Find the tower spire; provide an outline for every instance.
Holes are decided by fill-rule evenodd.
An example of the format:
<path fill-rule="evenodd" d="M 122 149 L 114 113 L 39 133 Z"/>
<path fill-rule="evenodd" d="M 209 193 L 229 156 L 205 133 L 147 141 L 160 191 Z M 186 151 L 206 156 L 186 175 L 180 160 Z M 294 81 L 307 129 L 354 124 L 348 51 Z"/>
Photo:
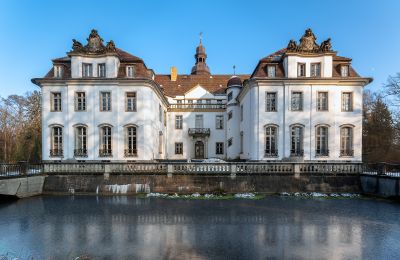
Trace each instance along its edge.
<path fill-rule="evenodd" d="M 199 35 L 200 36 L 200 40 L 199 44 L 196 49 L 195 60 L 196 60 L 195 64 L 192 69 L 191 74 L 199 75 L 201 74 L 210 75 L 210 71 L 206 63 L 207 54 L 206 53 L 205 48 L 202 43 L 202 38 L 203 34 L 201 31 Z"/>

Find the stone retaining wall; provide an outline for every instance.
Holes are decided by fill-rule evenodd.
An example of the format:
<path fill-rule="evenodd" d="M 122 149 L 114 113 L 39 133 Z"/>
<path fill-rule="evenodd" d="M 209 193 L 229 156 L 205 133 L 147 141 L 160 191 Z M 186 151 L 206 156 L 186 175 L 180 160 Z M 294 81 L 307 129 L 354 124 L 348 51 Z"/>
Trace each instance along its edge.
<path fill-rule="evenodd" d="M 304 174 L 296 176 L 290 175 L 247 175 L 243 176 L 179 175 L 51 175 L 45 178 L 43 193 L 75 193 L 110 194 L 131 194 L 155 192 L 164 193 L 192 194 L 196 192 L 201 193 L 213 193 L 217 192 L 232 193 L 254 192 L 265 193 L 294 192 L 341 192 L 360 193 L 361 189 L 360 180 L 358 175 L 327 176 L 319 175 Z"/>

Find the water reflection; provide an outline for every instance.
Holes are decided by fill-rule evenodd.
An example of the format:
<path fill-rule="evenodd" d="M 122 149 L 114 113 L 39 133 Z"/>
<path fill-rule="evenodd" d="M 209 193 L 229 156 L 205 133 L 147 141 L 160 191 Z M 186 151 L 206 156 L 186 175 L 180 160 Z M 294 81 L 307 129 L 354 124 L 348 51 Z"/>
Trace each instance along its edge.
<path fill-rule="evenodd" d="M 0 205 L 0 234 L 7 234 L 0 237 L 0 255 L 9 252 L 31 255 L 39 255 L 45 259 L 59 259 L 86 254 L 96 258 L 116 258 L 135 257 L 141 259 L 157 259 L 161 257 L 167 259 L 277 259 L 284 258 L 307 259 L 331 259 L 384 258 L 398 256 L 400 249 L 400 208 L 398 204 L 371 200 L 326 200 L 285 198 L 273 197 L 258 201 L 244 200 L 216 201 L 195 201 L 156 199 L 142 199 L 131 197 L 116 196 L 112 197 L 77 196 L 73 197 L 38 197 Z"/>

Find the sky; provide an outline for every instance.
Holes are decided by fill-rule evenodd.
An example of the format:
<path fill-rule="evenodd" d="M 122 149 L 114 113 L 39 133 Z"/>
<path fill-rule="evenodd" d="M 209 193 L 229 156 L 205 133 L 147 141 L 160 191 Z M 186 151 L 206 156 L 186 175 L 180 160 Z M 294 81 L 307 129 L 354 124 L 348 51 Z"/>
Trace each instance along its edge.
<path fill-rule="evenodd" d="M 5 97 L 12 94 L 21 95 L 29 91 L 40 90 L 31 82 L 31 78 L 43 77 L 52 66 L 51 59 L 64 56 L 71 48 L 73 38 L 85 44 L 91 29 L 96 28 L 105 42 L 113 40 L 117 47 L 143 59 L 148 67 L 160 74 L 169 74 L 170 66 L 176 66 L 179 74 L 189 74 L 194 62 L 194 53 L 199 41 L 199 33 L 203 31 L 203 41 L 208 57 L 207 62 L 213 74 L 232 74 L 234 64 L 237 74 L 251 74 L 260 59 L 286 46 L 290 39 L 299 40 L 306 28 L 312 28 L 318 43 L 330 36 L 333 48 L 341 56 L 353 58 L 352 65 L 361 76 L 373 77 L 374 81 L 366 88 L 379 92 L 389 76 L 400 72 L 400 1 L 394 0 L 370 1 L 355 1 L 349 0 L 325 1 L 259 1 L 247 0 L 243 1 L 225 0 L 181 1 L 177 0 L 161 1 L 150 0 L 132 1 L 70 1 L 52 0 L 34 1 L 0 0 L 0 96 Z"/>

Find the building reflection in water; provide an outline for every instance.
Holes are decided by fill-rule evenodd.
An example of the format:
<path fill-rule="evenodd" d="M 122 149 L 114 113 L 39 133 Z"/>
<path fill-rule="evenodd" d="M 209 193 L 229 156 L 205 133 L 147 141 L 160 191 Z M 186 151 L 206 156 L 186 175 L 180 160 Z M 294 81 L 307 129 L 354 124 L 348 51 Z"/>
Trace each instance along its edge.
<path fill-rule="evenodd" d="M 342 259 L 359 258 L 366 255 L 365 244 L 373 245 L 375 237 L 369 233 L 370 241 L 365 241 L 364 233 L 366 226 L 364 222 L 368 219 L 363 203 L 383 203 L 371 201 L 340 200 L 286 199 L 272 197 L 264 200 L 198 201 L 155 199 L 142 199 L 130 197 L 76 197 L 72 200 L 68 197 L 42 197 L 29 200 L 30 205 L 25 205 L 24 200 L 0 209 L 0 214 L 8 219 L 8 225 L 4 225 L 4 217 L 1 222 L 0 229 L 1 233 L 7 232 L 12 241 L 18 241 L 18 247 L 2 239 L 0 245 L 0 250 L 36 250 L 46 258 L 62 258 L 87 254 L 91 256 L 118 258 L 132 256 L 142 259 L 156 259 L 162 256 L 167 259 L 182 259 L 239 258 L 243 259 L 280 258 L 333 258 Z M 385 234 L 378 230 L 376 234 L 380 236 Z"/>

